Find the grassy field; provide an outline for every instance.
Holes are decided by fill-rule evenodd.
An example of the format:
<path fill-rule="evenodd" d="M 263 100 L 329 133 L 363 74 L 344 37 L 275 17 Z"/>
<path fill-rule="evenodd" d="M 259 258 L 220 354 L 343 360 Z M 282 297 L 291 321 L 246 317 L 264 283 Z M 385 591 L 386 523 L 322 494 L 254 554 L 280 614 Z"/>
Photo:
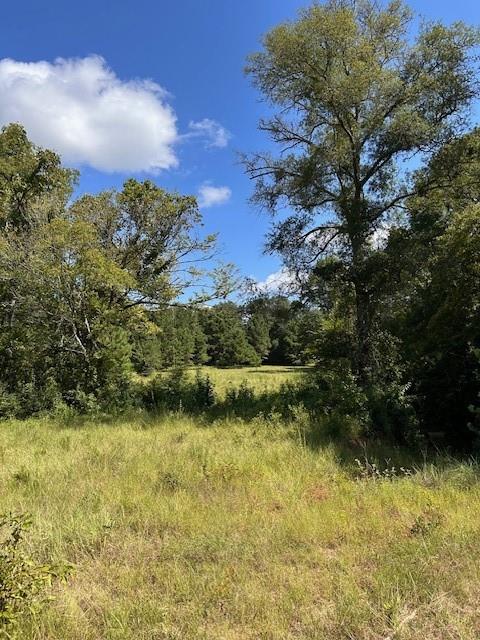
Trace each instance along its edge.
<path fill-rule="evenodd" d="M 131 419 L 64 425 L 46 420 L 3 423 L 0 451 L 1 511 L 31 512 L 34 521 L 26 542 L 30 554 L 38 561 L 70 561 L 75 567 L 70 579 L 55 586 L 54 599 L 35 621 L 24 619 L 19 636 L 23 640 L 260 640 L 477 640 L 480 636 L 480 485 L 477 465 L 446 460 L 382 478 L 360 470 L 354 460 L 356 453 L 330 445 L 315 450 L 305 445 L 300 424 L 279 424 L 263 417 L 246 423 L 234 418 L 210 423 L 180 415 L 156 419 L 139 413 Z M 292 372 L 266 370 L 251 373 L 258 384 L 276 383 Z M 249 370 L 216 373 L 228 386 L 228 377 L 241 380 Z M 378 461 L 391 469 L 397 457 L 413 465 L 395 451 L 390 462 Z"/>
<path fill-rule="evenodd" d="M 274 391 L 280 388 L 281 384 L 290 380 L 297 380 L 303 373 L 308 373 L 311 369 L 310 367 L 290 366 L 278 366 L 264 365 L 259 367 L 226 368 L 220 368 L 209 366 L 193 367 L 188 370 L 188 374 L 193 378 L 198 371 L 203 375 L 208 375 L 214 385 L 215 390 L 220 397 L 224 397 L 227 389 L 234 387 L 239 387 L 243 382 L 250 386 L 254 387 L 257 392 L 265 392 Z M 168 371 L 158 374 L 161 375 L 169 375 Z M 150 380 L 152 376 L 148 376 L 143 380 Z"/>

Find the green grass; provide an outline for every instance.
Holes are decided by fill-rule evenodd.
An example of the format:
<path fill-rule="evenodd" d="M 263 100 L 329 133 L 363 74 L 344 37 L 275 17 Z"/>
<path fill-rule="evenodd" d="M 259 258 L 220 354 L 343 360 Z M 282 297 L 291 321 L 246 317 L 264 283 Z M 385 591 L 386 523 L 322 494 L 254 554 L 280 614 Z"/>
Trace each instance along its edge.
<path fill-rule="evenodd" d="M 139 414 L 131 419 L 67 426 L 47 420 L 3 423 L 0 451 L 1 511 L 31 512 L 34 522 L 27 539 L 28 550 L 37 561 L 71 561 L 76 567 L 68 581 L 55 585 L 55 599 L 34 622 L 25 620 L 18 636 L 24 640 L 202 640 L 425 640 L 477 640 L 480 635 L 480 535 L 480 476 L 476 464 L 450 461 L 422 465 L 412 474 L 389 479 L 358 479 L 354 460 L 331 444 L 315 450 L 305 446 L 299 423 L 282 425 L 266 418 L 248 422 L 225 418 L 213 424 L 179 415 L 158 419 Z M 245 369 L 217 375 L 243 377 Z M 281 378 L 285 372 L 256 374 Z"/>
<path fill-rule="evenodd" d="M 296 379 L 304 373 L 310 371 L 309 367 L 277 366 L 264 365 L 260 367 L 250 367 L 227 369 L 223 369 L 212 367 L 201 367 L 201 371 L 210 377 L 217 391 L 221 396 L 230 386 L 238 387 L 243 381 L 254 387 L 258 392 L 269 391 L 275 391 L 285 382 Z"/>
<path fill-rule="evenodd" d="M 209 376 L 219 396 L 224 397 L 227 390 L 232 387 L 239 387 L 242 383 L 246 383 L 250 386 L 254 387 L 257 392 L 269 392 L 278 390 L 283 383 L 291 380 L 295 380 L 305 373 L 311 372 L 311 367 L 291 366 L 278 366 L 265 365 L 258 367 L 224 368 L 219 368 L 210 366 L 192 367 L 187 370 L 189 375 L 193 378 L 197 371 Z M 144 381 L 150 380 L 152 376 L 143 377 Z M 160 375 L 169 375 L 168 371 L 160 373 Z M 143 379 L 139 376 L 138 381 Z"/>

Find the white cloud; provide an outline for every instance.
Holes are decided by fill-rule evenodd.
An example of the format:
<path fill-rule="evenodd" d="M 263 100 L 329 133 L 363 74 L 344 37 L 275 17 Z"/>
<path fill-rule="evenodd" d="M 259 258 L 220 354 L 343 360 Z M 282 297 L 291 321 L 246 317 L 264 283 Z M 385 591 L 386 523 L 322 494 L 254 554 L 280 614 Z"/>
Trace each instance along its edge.
<path fill-rule="evenodd" d="M 145 171 L 154 172 L 175 167 L 178 163 L 173 147 L 178 138 L 175 113 L 166 101 L 168 95 L 160 86 L 150 80 L 121 81 L 99 56 L 90 56 L 78 59 L 58 59 L 51 63 L 44 61 L 24 63 L 9 59 L 0 60 L 0 126 L 14 121 L 23 124 L 32 140 L 38 144 L 58 151 L 67 163 L 86 164 L 103 171 Z"/>
<path fill-rule="evenodd" d="M 291 291 L 295 287 L 296 281 L 294 274 L 283 266 L 281 269 L 267 276 L 265 280 L 256 283 L 255 288 L 259 293 L 268 294 L 274 294 L 284 292 L 286 293 Z"/>
<path fill-rule="evenodd" d="M 197 121 L 190 121 L 189 125 L 190 133 L 185 134 L 184 138 L 203 138 L 207 147 L 213 147 L 222 148 L 226 147 L 231 136 L 230 132 L 217 122 L 215 120 L 204 118 L 203 120 Z"/>
<path fill-rule="evenodd" d="M 198 191 L 198 203 L 201 208 L 205 208 L 226 203 L 231 198 L 231 189 L 226 186 L 217 187 L 205 181 L 200 187 Z"/>
<path fill-rule="evenodd" d="M 369 240 L 371 245 L 375 249 L 382 250 L 386 247 L 389 237 L 390 233 L 395 226 L 395 222 L 391 220 L 387 220 L 380 223 L 377 227 Z"/>

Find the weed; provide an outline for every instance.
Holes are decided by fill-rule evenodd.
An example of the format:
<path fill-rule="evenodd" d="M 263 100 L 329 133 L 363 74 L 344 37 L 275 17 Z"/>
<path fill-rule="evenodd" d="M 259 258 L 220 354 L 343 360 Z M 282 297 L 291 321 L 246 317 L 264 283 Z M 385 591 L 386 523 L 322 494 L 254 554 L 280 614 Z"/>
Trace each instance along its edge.
<path fill-rule="evenodd" d="M 71 568 L 66 565 L 55 567 L 49 564 L 37 564 L 29 557 L 23 549 L 23 541 L 26 530 L 30 527 L 31 521 L 29 517 L 23 514 L 0 515 L 0 532 L 1 536 L 0 549 L 0 638 L 17 638 L 18 625 L 25 616 L 33 616 L 41 611 L 48 601 L 47 590 L 51 583 L 53 578 L 67 575 Z"/>

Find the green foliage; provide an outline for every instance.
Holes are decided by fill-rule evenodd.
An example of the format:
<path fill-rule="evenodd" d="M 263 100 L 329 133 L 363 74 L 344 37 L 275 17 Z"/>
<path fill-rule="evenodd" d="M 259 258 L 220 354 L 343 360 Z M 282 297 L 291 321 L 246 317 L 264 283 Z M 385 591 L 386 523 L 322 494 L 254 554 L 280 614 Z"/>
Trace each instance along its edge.
<path fill-rule="evenodd" d="M 305 364 L 314 360 L 314 352 L 312 348 L 320 326 L 320 315 L 318 311 L 310 308 L 298 302 L 293 302 L 284 296 L 278 295 L 274 296 L 260 295 L 249 300 L 244 309 L 247 319 L 247 335 L 250 342 L 264 363 L 277 365 L 288 364 Z"/>
<path fill-rule="evenodd" d="M 140 390 L 142 403 L 147 409 L 155 411 L 167 411 L 199 413 L 215 404 L 216 400 L 214 388 L 208 375 L 203 375 L 198 371 L 193 381 L 188 377 L 184 369 L 174 369 L 168 375 L 162 376 L 158 375 Z"/>
<path fill-rule="evenodd" d="M 269 330 L 270 346 L 269 352 L 266 361 L 269 364 L 286 364 L 290 363 L 289 352 L 289 329 L 288 324 L 291 317 L 291 303 L 285 296 L 278 296 L 268 297 L 264 296 L 259 298 L 252 300 L 246 308 L 255 316 L 259 316 L 267 319 L 270 326 Z"/>
<path fill-rule="evenodd" d="M 339 362 L 335 368 L 325 369 L 319 369 L 307 376 L 296 387 L 294 397 L 291 393 L 291 407 L 301 404 L 310 412 L 312 423 L 310 427 L 314 437 L 327 437 L 343 441 L 353 441 L 357 438 L 368 435 L 371 425 L 367 397 L 346 364 Z"/>
<path fill-rule="evenodd" d="M 408 319 L 410 331 L 406 339 L 417 396 L 417 405 L 426 431 L 444 432 L 446 441 L 456 446 L 471 445 L 473 434 L 469 426 L 472 418 L 470 407 L 476 403 L 480 376 L 479 362 L 475 354 L 480 345 L 480 325 L 478 311 L 480 304 L 480 208 L 475 204 L 451 216 L 447 229 L 436 241 L 434 251 L 427 265 L 429 278 L 419 285 L 413 307 Z"/>
<path fill-rule="evenodd" d="M 94 394 L 103 389 L 110 402 L 121 378 L 125 380 L 129 365 L 128 327 L 119 327 L 121 310 L 112 306 L 106 292 L 118 292 L 131 285 L 131 277 L 101 252 L 93 229 L 86 222 L 56 219 L 37 228 L 34 235 L 8 237 L 0 262 L 10 280 L 10 292 L 14 301 L 14 316 L 3 336 L 4 346 L 0 351 L 0 359 L 4 365 L 5 384 L 9 392 L 24 395 L 25 388 L 32 384 L 41 392 L 46 380 L 52 380 L 62 396 L 66 399 L 76 390 Z"/>
<path fill-rule="evenodd" d="M 131 280 L 131 285 L 119 291 L 109 292 L 114 301 L 126 308 L 148 304 L 155 307 L 174 301 L 180 294 L 189 295 L 193 286 L 211 276 L 213 290 L 193 297 L 197 303 L 216 295 L 224 295 L 225 291 L 220 291 L 213 273 L 200 269 L 200 258 L 211 253 L 214 249 L 216 237 L 212 235 L 201 237 L 198 232 L 201 222 L 201 215 L 194 197 L 168 192 L 148 180 L 141 182 L 129 178 L 120 192 L 110 191 L 94 196 L 84 196 L 72 205 L 71 214 L 75 219 L 82 220 L 93 228 L 103 253 L 126 273 Z"/>
<path fill-rule="evenodd" d="M 131 359 L 132 347 L 129 339 L 130 335 L 127 329 L 120 326 L 106 326 L 98 327 L 96 333 L 97 349 L 95 353 L 95 371 L 96 377 L 95 386 L 98 390 L 97 394 L 100 405 L 107 409 L 126 406 L 131 399 L 131 378 L 132 368 Z"/>
<path fill-rule="evenodd" d="M 207 254 L 211 258 L 215 237 L 198 235 L 201 219 L 195 198 L 168 192 L 148 181 L 127 180 L 122 190 L 82 197 L 69 206 L 68 201 L 76 174 L 62 167 L 56 154 L 33 146 L 20 126 L 11 124 L 0 133 L 0 331 L 0 415 L 22 416 L 55 409 L 63 404 L 82 410 L 114 410 L 128 406 L 133 401 L 132 376 L 133 364 L 140 371 L 194 361 L 200 363 L 206 360 L 206 344 L 199 327 L 189 327 L 189 321 L 196 316 L 187 309 L 175 314 L 172 331 L 166 310 L 160 323 L 156 325 L 154 309 L 166 309 L 182 296 L 194 298 L 197 303 L 218 295 L 225 296 L 230 285 L 228 268 L 215 269 L 210 272 L 197 268 Z M 189 295 L 200 282 L 202 294 Z M 181 319 L 182 332 L 174 326 L 177 315 Z M 155 340 L 164 331 L 161 349 Z"/>
<path fill-rule="evenodd" d="M 224 303 L 205 310 L 201 317 L 202 327 L 207 339 L 207 353 L 211 364 L 218 366 L 228 366 L 260 364 L 261 358 L 248 341 L 246 331 L 238 308 L 233 303 Z"/>
<path fill-rule="evenodd" d="M 314 4 L 301 11 L 297 20 L 276 26 L 265 36 L 262 50 L 250 56 L 246 71 L 274 111 L 272 116 L 261 121 L 261 127 L 281 149 L 281 153 L 261 153 L 246 159 L 247 170 L 256 181 L 254 200 L 273 214 L 285 206 L 291 213 L 275 218 L 266 248 L 281 255 L 286 267 L 297 273 L 309 274 L 317 262 L 334 254 L 338 263 L 335 276 L 351 307 L 353 347 L 349 359 L 363 389 L 380 381 L 382 365 L 375 352 L 376 328 L 399 261 L 390 258 L 377 243 L 376 234 L 399 217 L 399 207 L 419 191 L 419 184 L 403 170 L 405 158 L 422 154 L 424 160 L 464 130 L 464 116 L 477 91 L 477 64 L 475 48 L 479 32 L 458 22 L 448 28 L 440 24 L 423 25 L 414 39 L 410 30 L 413 18 L 408 8 L 399 0 L 383 6 L 369 0 L 339 2 L 335 0 Z M 425 192 L 438 187 L 444 180 L 433 172 L 424 173 L 421 188 Z"/>
<path fill-rule="evenodd" d="M 207 340 L 200 322 L 200 309 L 179 306 L 150 313 L 150 332 L 138 335 L 134 347 L 133 359 L 136 371 L 142 374 L 147 374 L 153 371 L 165 368 L 186 366 L 190 364 L 201 365 L 208 361 Z"/>
<path fill-rule="evenodd" d="M 0 638 L 21 638 L 17 633 L 19 623 L 24 621 L 26 617 L 38 614 L 46 605 L 49 600 L 48 589 L 52 583 L 52 579 L 67 575 L 70 567 L 56 567 L 52 565 L 35 563 L 26 553 L 23 549 L 24 536 L 26 531 L 31 524 L 30 518 L 21 514 L 0 515 Z"/>
<path fill-rule="evenodd" d="M 249 385 L 246 381 L 242 381 L 238 388 L 230 387 L 227 391 L 225 399 L 225 404 L 229 410 L 237 411 L 241 414 L 249 410 L 254 402 L 255 396 L 255 392 L 252 386 Z"/>
<path fill-rule="evenodd" d="M 59 156 L 53 152 L 33 145 L 28 139 L 25 131 L 20 124 L 11 124 L 2 128 L 0 135 L 0 229 L 6 230 L 30 228 L 45 219 L 49 220 L 61 214 L 72 191 L 78 173 L 62 167 Z"/>
<path fill-rule="evenodd" d="M 251 315 L 248 320 L 246 329 L 248 341 L 263 362 L 268 355 L 271 347 L 270 328 L 270 324 L 267 318 L 262 315 Z"/>

